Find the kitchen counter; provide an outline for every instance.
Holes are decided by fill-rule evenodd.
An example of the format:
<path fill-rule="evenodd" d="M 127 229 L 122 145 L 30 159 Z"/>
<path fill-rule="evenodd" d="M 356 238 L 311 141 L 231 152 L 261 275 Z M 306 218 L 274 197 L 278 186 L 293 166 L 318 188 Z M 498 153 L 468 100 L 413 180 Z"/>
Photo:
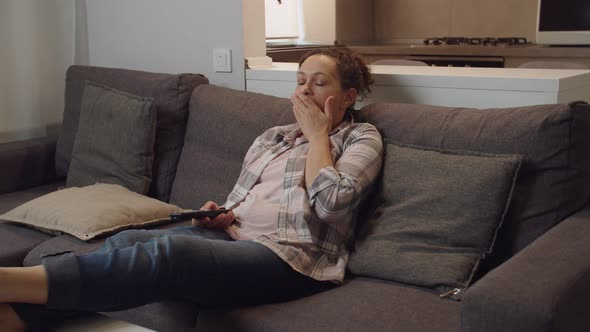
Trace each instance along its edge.
<path fill-rule="evenodd" d="M 393 102 L 425 104 L 445 106 L 485 108 L 522 106 L 540 104 L 565 103 L 578 100 L 590 100 L 590 70 L 540 69 L 498 68 L 431 67 L 372 65 L 372 74 L 375 81 L 373 92 L 369 98 L 358 103 L 357 108 L 370 103 L 385 101 Z M 246 86 L 248 91 L 263 93 L 287 98 L 291 95 L 296 85 L 297 63 L 273 63 L 272 67 L 246 70 Z"/>

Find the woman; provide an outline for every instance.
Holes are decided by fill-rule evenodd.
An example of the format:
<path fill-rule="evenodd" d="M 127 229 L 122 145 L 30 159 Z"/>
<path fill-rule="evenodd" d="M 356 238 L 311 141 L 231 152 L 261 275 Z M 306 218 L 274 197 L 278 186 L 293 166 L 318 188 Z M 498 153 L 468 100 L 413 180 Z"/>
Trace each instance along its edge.
<path fill-rule="evenodd" d="M 382 159 L 382 140 L 377 130 L 370 124 L 353 122 L 351 111 L 358 96 L 367 94 L 371 82 L 369 70 L 363 60 L 345 48 L 312 51 L 300 59 L 296 91 L 291 97 L 296 124 L 269 129 L 255 140 L 245 158 L 241 174 L 225 205 L 231 212 L 212 218 L 202 219 L 194 226 L 163 230 L 135 230 L 122 232 L 108 239 L 100 250 L 84 255 L 64 254 L 44 258 L 41 266 L 0 269 L 0 304 L 0 331 L 19 331 L 39 323 L 35 312 L 39 307 L 26 304 L 40 304 L 58 310 L 106 311 L 121 310 L 164 299 L 180 299 L 203 305 L 228 305 L 255 304 L 286 300 L 318 291 L 328 286 L 342 282 L 359 205 L 378 175 Z M 202 209 L 220 209 L 216 202 L 207 202 Z"/>

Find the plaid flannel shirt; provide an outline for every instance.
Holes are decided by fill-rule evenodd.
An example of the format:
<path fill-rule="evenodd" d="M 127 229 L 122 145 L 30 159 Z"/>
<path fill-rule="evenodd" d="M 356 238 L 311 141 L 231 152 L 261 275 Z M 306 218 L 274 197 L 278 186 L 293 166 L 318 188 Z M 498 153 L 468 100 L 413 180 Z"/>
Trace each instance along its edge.
<path fill-rule="evenodd" d="M 358 206 L 377 177 L 381 167 L 383 147 L 382 138 L 374 126 L 367 123 L 356 123 L 349 117 L 330 133 L 330 150 L 336 165 L 322 168 L 310 188 L 306 188 L 304 174 L 309 143 L 306 139 L 295 141 L 302 133 L 297 124 L 270 128 L 256 139 L 247 153 L 237 182 L 225 203 L 225 207 L 232 209 L 243 201 L 252 187 L 256 184 L 266 166 L 277 156 L 284 152 L 289 153 L 282 192 L 279 210 L 276 235 L 258 237 L 255 241 L 262 244 L 274 252 L 297 271 L 315 279 L 342 282 L 348 260 L 349 246 L 353 239 Z M 240 227 L 234 223 L 231 227 Z"/>

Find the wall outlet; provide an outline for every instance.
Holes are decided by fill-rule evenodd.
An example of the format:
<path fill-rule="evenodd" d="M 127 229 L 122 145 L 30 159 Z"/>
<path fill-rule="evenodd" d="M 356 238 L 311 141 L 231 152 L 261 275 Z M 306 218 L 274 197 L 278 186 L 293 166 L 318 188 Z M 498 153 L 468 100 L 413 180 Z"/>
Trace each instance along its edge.
<path fill-rule="evenodd" d="M 231 49 L 227 48 L 220 49 L 213 49 L 213 65 L 215 72 L 232 72 L 231 59 Z"/>

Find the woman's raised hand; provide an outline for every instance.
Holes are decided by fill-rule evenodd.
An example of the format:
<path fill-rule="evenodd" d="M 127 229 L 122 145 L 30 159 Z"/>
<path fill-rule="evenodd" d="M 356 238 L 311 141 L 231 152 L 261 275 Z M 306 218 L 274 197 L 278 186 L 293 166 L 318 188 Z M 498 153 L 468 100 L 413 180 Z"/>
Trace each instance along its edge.
<path fill-rule="evenodd" d="M 314 140 L 317 137 L 327 137 L 331 129 L 333 119 L 334 99 L 333 95 L 326 99 L 323 112 L 310 97 L 300 92 L 296 92 L 290 97 L 293 104 L 293 111 L 296 119 L 305 137 L 310 141 Z"/>
<path fill-rule="evenodd" d="M 227 212 L 229 213 L 221 214 L 212 219 L 208 217 L 203 218 L 199 219 L 193 219 L 192 224 L 196 226 L 213 229 L 223 230 L 228 227 L 234 222 L 235 218 L 233 211 Z M 209 201 L 201 207 L 201 210 L 216 210 L 220 209 L 219 205 L 213 201 Z"/>

